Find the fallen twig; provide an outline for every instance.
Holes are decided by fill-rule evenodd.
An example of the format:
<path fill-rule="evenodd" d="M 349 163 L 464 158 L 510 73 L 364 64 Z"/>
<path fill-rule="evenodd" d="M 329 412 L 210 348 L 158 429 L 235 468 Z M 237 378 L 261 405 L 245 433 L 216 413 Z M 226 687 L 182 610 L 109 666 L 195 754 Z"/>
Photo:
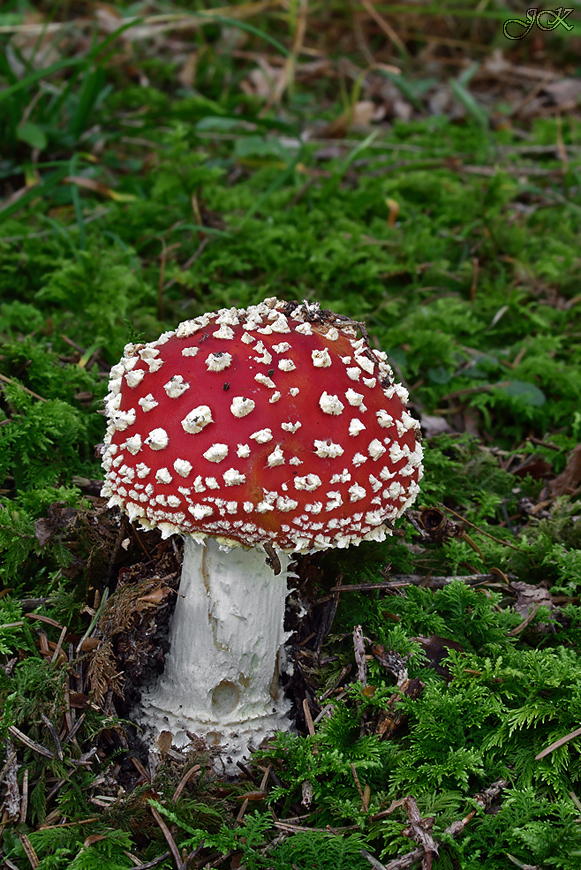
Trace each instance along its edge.
<path fill-rule="evenodd" d="M 436 589 L 441 588 L 455 581 L 460 581 L 470 585 L 474 585 L 482 583 L 492 583 L 499 579 L 499 574 L 495 571 L 488 573 L 480 573 L 469 575 L 439 575 L 435 576 L 414 574 L 404 575 L 391 575 L 391 580 L 382 583 L 356 584 L 331 587 L 330 592 L 341 592 L 370 591 L 395 589 L 413 585 L 424 585 L 428 588 Z M 507 574 L 508 579 L 517 579 L 517 575 Z"/>
<path fill-rule="evenodd" d="M 555 741 L 535 756 L 535 761 L 540 760 L 560 747 L 570 741 L 581 735 L 581 728 L 578 728 Z"/>
<path fill-rule="evenodd" d="M 426 828 L 420 825 L 431 820 L 421 820 L 414 798 L 408 797 L 403 802 L 408 810 L 408 817 L 413 816 L 413 823 L 409 826 L 410 832 L 413 825 L 414 835 L 422 838 L 422 845 L 410 852 L 386 864 L 382 864 L 365 850 L 361 850 L 361 854 L 368 860 L 375 870 L 405 870 L 420 861 L 436 853 L 440 844 L 433 839 Z M 482 809 L 489 809 L 492 804 L 509 784 L 508 780 L 498 780 L 482 791 L 472 797 Z M 477 813 L 476 807 L 468 813 L 463 819 L 455 821 L 444 830 L 443 835 L 455 838 L 462 832 Z M 423 865 L 428 870 L 433 866 L 431 862 Z"/>
<path fill-rule="evenodd" d="M 353 637 L 355 659 L 357 666 L 357 678 L 361 683 L 364 688 L 367 682 L 367 665 L 365 655 L 365 648 L 362 627 L 359 625 L 354 628 Z"/>
<path fill-rule="evenodd" d="M 169 850 L 161 855 L 149 862 L 140 864 L 134 866 L 133 870 L 151 870 L 166 860 L 171 854 Z"/>
<path fill-rule="evenodd" d="M 520 549 L 516 546 L 502 539 L 498 538 L 483 530 L 452 509 L 441 504 L 438 506 L 444 511 L 448 511 L 458 518 L 464 523 L 477 531 L 481 534 L 496 542 L 520 552 Z"/>
<path fill-rule="evenodd" d="M 303 709 L 305 717 L 306 726 L 311 737 L 315 736 L 315 730 L 311 712 L 308 700 L 306 697 L 303 700 Z"/>
<path fill-rule="evenodd" d="M 185 773 L 177 787 L 172 797 L 172 802 L 176 803 L 186 785 L 194 774 L 201 770 L 201 765 L 195 764 Z"/>
<path fill-rule="evenodd" d="M 431 833 L 434 821 L 434 817 L 423 819 L 414 797 L 408 796 L 404 802 L 408 816 L 409 824 L 402 832 L 403 835 L 411 838 L 420 844 L 420 848 L 423 849 L 424 853 L 422 864 L 422 870 L 432 870 L 434 856 L 438 855 L 439 848 Z"/>
<path fill-rule="evenodd" d="M 54 753 L 50 751 L 43 746 L 35 742 L 17 728 L 14 726 L 9 726 L 8 730 L 11 735 L 19 740 L 31 749 L 41 755 L 48 758 L 54 758 Z"/>
<path fill-rule="evenodd" d="M 27 835 L 19 832 L 18 835 L 21 845 L 28 859 L 33 870 L 38 867 L 39 863 L 38 857 Z"/>
<path fill-rule="evenodd" d="M 61 742 L 59 738 L 59 733 L 57 729 L 44 713 L 41 710 L 41 717 L 44 723 L 51 735 L 53 739 L 55 745 L 56 753 L 60 761 L 64 760 L 63 759 L 63 754 Z"/>
<path fill-rule="evenodd" d="M 513 629 L 506 633 L 508 637 L 513 637 L 517 636 L 524 631 L 533 620 L 536 616 L 539 609 L 540 604 L 535 604 L 533 608 L 526 618 L 517 626 Z"/>
<path fill-rule="evenodd" d="M 176 843 L 169 829 L 160 814 L 154 806 L 150 805 L 150 810 L 160 828 L 167 843 L 178 870 L 182 867 L 183 862 Z"/>
<path fill-rule="evenodd" d="M 103 611 L 103 609 L 108 598 L 109 593 L 109 589 L 106 588 L 101 599 L 99 606 L 92 618 L 89 626 L 77 645 L 76 650 L 76 654 L 78 655 L 82 649 L 83 644 L 90 635 L 97 624 Z"/>
<path fill-rule="evenodd" d="M 0 381 L 13 386 L 17 387 L 21 389 L 29 395 L 45 403 L 47 400 L 38 394 L 16 381 L 4 375 L 0 374 Z"/>

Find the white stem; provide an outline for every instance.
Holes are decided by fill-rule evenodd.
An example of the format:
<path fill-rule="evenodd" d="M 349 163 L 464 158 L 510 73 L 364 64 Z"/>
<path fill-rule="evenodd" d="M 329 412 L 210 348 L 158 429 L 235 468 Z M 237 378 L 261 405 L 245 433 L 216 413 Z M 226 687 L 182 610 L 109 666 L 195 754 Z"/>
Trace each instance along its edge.
<path fill-rule="evenodd" d="M 282 570 L 277 576 L 265 561 L 265 553 L 261 550 L 239 547 L 227 550 L 210 537 L 203 545 L 186 536 L 181 582 L 170 634 L 170 647 L 162 677 L 142 698 L 142 722 L 156 732 L 171 731 L 175 745 L 184 747 L 189 741 L 186 730 L 204 737 L 208 745 L 225 744 L 233 764 L 247 753 L 250 743 L 256 748 L 267 735 L 291 727 L 287 717 L 289 705 L 282 692 L 279 677 L 286 636 L 283 625 L 287 584 L 288 554 L 279 554 Z"/>

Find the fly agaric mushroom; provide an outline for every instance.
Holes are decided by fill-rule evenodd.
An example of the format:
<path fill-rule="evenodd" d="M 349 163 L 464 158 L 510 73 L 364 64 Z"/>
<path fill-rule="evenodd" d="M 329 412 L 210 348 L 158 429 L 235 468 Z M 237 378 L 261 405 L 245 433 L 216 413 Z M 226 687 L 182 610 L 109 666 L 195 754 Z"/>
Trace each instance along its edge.
<path fill-rule="evenodd" d="M 147 529 L 157 527 L 165 538 L 175 533 L 185 536 L 181 585 L 170 634 L 170 649 L 162 677 L 142 697 L 142 720 L 156 732 L 171 731 L 176 746 L 188 743 L 187 731 L 203 735 L 209 744 L 225 743 L 235 758 L 276 730 L 288 727 L 288 703 L 278 682 L 285 635 L 283 624 L 290 554 L 385 540 L 392 522 L 416 499 L 422 474 L 422 448 L 417 439 L 418 423 L 406 410 L 407 390 L 395 383 L 385 353 L 370 348 L 362 325 L 320 309 L 318 304 L 285 302 L 272 298 L 247 309 L 224 309 L 184 322 L 152 343 L 127 345 L 122 360 L 112 370 L 106 408 L 109 422 L 103 464 L 106 476 L 102 494 Z M 272 570 L 277 561 L 283 569 L 279 577 Z M 266 561 L 262 547 L 275 558 Z"/>

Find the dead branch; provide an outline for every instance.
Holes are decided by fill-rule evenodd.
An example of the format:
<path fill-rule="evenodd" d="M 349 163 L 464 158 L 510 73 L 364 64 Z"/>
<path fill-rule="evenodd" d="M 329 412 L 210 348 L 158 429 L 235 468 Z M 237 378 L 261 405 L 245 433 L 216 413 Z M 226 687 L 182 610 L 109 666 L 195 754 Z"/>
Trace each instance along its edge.
<path fill-rule="evenodd" d="M 362 627 L 359 625 L 354 628 L 353 635 L 354 651 L 357 668 L 357 679 L 361 682 L 363 687 L 365 687 L 367 683 L 367 665 L 365 655 L 365 648 Z"/>

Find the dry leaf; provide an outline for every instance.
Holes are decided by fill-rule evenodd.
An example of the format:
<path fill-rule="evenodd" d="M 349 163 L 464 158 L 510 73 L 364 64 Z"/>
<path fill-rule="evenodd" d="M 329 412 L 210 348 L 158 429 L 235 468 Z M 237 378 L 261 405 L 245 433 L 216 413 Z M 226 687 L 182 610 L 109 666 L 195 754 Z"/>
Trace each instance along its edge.
<path fill-rule="evenodd" d="M 127 202 L 134 201 L 138 198 L 132 194 L 118 192 L 92 179 L 82 176 L 67 176 L 64 180 L 68 183 L 75 184 L 78 186 L 92 191 L 108 197 L 119 202 Z"/>
<path fill-rule="evenodd" d="M 422 429 L 424 433 L 428 438 L 444 433 L 448 433 L 454 431 L 444 417 L 425 414 L 421 414 L 420 420 Z"/>
<path fill-rule="evenodd" d="M 510 586 L 518 593 L 517 601 L 513 609 L 524 618 L 528 616 L 531 610 L 535 607 L 542 605 L 552 609 L 553 605 L 552 599 L 550 594 L 544 587 L 533 585 L 520 581 L 513 581 Z"/>
<path fill-rule="evenodd" d="M 554 498 L 568 494 L 574 493 L 581 483 L 581 443 L 574 448 L 570 455 L 566 466 L 562 473 L 549 483 L 540 496 L 541 501 L 549 495 Z"/>
<path fill-rule="evenodd" d="M 564 78 L 559 80 L 545 85 L 542 90 L 551 97 L 552 102 L 561 109 L 576 109 L 581 98 L 581 79 L 575 78 Z"/>
<path fill-rule="evenodd" d="M 262 790 L 253 790 L 240 795 L 238 795 L 236 799 L 241 801 L 246 800 L 255 802 L 264 800 L 267 796 L 267 792 Z"/>
<path fill-rule="evenodd" d="M 35 12 L 25 15 L 22 28 L 12 37 L 6 51 L 6 58 L 12 70 L 18 78 L 22 78 L 32 69 L 39 70 L 44 69 L 61 60 L 61 54 L 55 40 L 55 35 L 51 30 L 50 23 L 40 14 Z M 38 24 L 42 29 L 38 31 L 28 30 L 28 25 Z"/>
<path fill-rule="evenodd" d="M 85 840 L 83 844 L 83 848 L 88 848 L 97 842 L 101 841 L 106 839 L 106 835 L 93 834 L 88 836 Z"/>
<path fill-rule="evenodd" d="M 283 73 L 283 69 L 276 69 L 271 66 L 262 58 L 260 68 L 256 68 L 250 72 L 247 78 L 247 83 L 250 85 L 252 93 L 267 100 L 273 99 L 278 83 L 278 79 Z"/>
<path fill-rule="evenodd" d="M 190 52 L 183 66 L 177 75 L 177 77 L 181 85 L 186 88 L 192 88 L 195 80 L 197 61 L 197 52 Z"/>
<path fill-rule="evenodd" d="M 173 739 L 173 735 L 171 731 L 163 730 L 156 739 L 157 746 L 163 758 L 168 753 L 172 746 Z"/>
<path fill-rule="evenodd" d="M 95 12 L 96 18 L 99 24 L 100 30 L 106 33 L 112 33 L 118 29 L 123 23 L 123 18 L 120 11 L 111 4 L 105 3 L 97 3 Z"/>
<path fill-rule="evenodd" d="M 320 134 L 324 138 L 341 138 L 345 136 L 348 130 L 352 128 L 366 128 L 370 126 L 372 120 L 379 120 L 377 109 L 375 105 L 372 101 L 364 100 L 356 103 L 347 109 L 325 127 L 323 129 Z M 382 118 L 384 110 L 380 108 L 379 113 Z"/>
<path fill-rule="evenodd" d="M 165 599 L 169 593 L 173 591 L 170 587 L 162 586 L 147 594 L 137 599 L 137 603 L 143 602 L 144 604 L 157 605 Z"/>
<path fill-rule="evenodd" d="M 461 644 L 455 641 L 435 635 L 423 636 L 412 637 L 409 639 L 419 643 L 428 659 L 428 666 L 432 668 L 448 681 L 453 677 L 447 666 L 440 664 L 448 655 L 451 649 L 459 652 L 463 652 L 463 648 Z"/>

